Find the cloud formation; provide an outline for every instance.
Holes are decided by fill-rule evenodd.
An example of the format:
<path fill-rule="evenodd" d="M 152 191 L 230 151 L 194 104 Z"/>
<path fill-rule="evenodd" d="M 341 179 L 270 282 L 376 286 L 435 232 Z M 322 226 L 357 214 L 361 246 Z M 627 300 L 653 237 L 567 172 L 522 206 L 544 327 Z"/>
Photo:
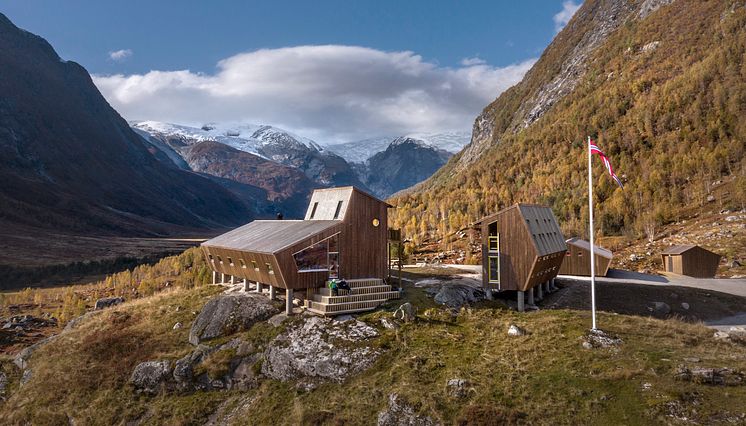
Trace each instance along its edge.
<path fill-rule="evenodd" d="M 563 9 L 552 17 L 555 25 L 555 33 L 559 33 L 567 24 L 580 7 L 582 4 L 582 2 L 578 3 L 572 0 L 567 0 L 562 3 Z"/>
<path fill-rule="evenodd" d="M 503 67 L 492 67 L 480 60 L 468 59 L 456 68 L 438 66 L 409 51 L 388 52 L 357 46 L 326 45 L 265 49 L 234 55 L 219 62 L 215 73 L 205 74 L 185 70 L 171 71 L 151 71 L 146 74 L 93 76 L 95 82 L 108 101 L 128 120 L 146 119 L 193 125 L 200 125 L 207 122 L 240 122 L 277 125 L 323 142 L 339 142 L 383 135 L 458 130 L 470 130 L 475 116 L 504 90 L 520 81 L 535 59 Z"/>
<path fill-rule="evenodd" d="M 109 54 L 109 58 L 114 61 L 120 62 L 123 61 L 132 56 L 133 52 L 131 49 L 122 49 L 120 50 L 114 51 L 110 51 Z"/>

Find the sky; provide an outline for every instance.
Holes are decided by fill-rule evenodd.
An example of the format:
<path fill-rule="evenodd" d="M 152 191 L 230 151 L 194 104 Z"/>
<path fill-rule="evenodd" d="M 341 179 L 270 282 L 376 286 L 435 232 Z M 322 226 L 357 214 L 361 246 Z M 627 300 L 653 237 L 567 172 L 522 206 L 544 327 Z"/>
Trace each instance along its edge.
<path fill-rule="evenodd" d="M 270 124 L 291 130 L 326 144 L 388 135 L 470 130 L 475 116 L 504 90 L 518 82 L 580 5 L 578 0 L 538 0 L 522 2 L 493 0 L 454 1 L 427 0 L 233 1 L 143 1 L 111 2 L 96 0 L 5 0 L 0 8 L 15 24 L 48 40 L 63 59 L 77 61 L 91 73 L 96 84 L 113 107 L 128 120 L 156 120 L 196 126 L 210 122 Z"/>

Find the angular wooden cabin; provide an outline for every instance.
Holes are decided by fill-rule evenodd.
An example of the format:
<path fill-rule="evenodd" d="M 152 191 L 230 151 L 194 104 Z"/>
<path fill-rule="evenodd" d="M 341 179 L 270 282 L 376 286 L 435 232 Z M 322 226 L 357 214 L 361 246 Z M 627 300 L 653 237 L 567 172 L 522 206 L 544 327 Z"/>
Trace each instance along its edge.
<path fill-rule="evenodd" d="M 388 244 L 387 211 L 392 206 L 354 187 L 343 187 L 314 190 L 304 220 L 257 220 L 202 243 L 202 248 L 214 272 L 256 283 L 257 292 L 268 284 L 272 298 L 276 288 L 285 289 L 288 295 L 286 301 L 291 302 L 293 290 L 308 290 L 305 297 L 316 302 L 305 306 L 324 314 L 376 308 L 378 303 L 396 295 L 383 281 L 388 275 Z M 353 288 L 346 300 L 323 294 L 316 298 L 313 292 L 323 293 L 327 280 L 333 278 L 345 278 Z M 365 297 L 351 297 L 365 293 Z"/>
<path fill-rule="evenodd" d="M 590 263 L 590 243 L 586 240 L 576 238 L 572 238 L 565 241 L 568 248 L 558 275 L 591 276 Z M 594 246 L 595 266 L 595 270 L 596 276 L 606 276 L 610 266 L 613 255 L 611 251 L 598 246 Z"/>
<path fill-rule="evenodd" d="M 685 275 L 700 278 L 713 278 L 717 271 L 721 256 L 703 248 L 695 245 L 676 245 L 668 248 L 661 253 L 664 271 L 681 275 Z"/>
<path fill-rule="evenodd" d="M 483 265 L 482 270 L 483 287 L 489 292 L 493 290 L 518 290 L 518 309 L 523 310 L 524 305 L 523 294 L 529 291 L 529 304 L 533 304 L 534 295 L 541 299 L 544 291 L 550 290 L 550 282 L 557 274 L 564 258 L 567 248 L 557 221 L 549 207 L 529 204 L 516 204 L 484 218 L 474 224 L 481 229 Z"/>

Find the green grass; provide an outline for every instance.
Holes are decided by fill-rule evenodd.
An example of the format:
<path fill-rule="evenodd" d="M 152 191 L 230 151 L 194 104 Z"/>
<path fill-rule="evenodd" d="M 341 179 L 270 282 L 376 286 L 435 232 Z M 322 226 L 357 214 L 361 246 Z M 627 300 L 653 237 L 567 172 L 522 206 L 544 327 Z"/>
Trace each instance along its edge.
<path fill-rule="evenodd" d="M 69 415 L 81 424 L 115 424 L 139 419 L 145 424 L 202 424 L 218 409 L 238 424 L 371 424 L 387 405 L 389 393 L 397 392 L 420 412 L 447 424 L 478 424 L 488 419 L 529 424 L 645 424 L 670 423 L 666 403 L 696 399 L 696 418 L 703 424 L 723 413 L 738 414 L 746 412 L 746 386 L 724 388 L 676 381 L 673 374 L 686 357 L 699 357 L 701 367 L 728 367 L 746 371 L 746 347 L 713 341 L 711 331 L 699 325 L 604 313 L 599 314 L 599 325 L 625 340 L 618 350 L 584 350 L 580 340 L 591 323 L 587 311 L 542 311 L 524 314 L 497 307 L 463 309 L 455 316 L 441 309 L 421 309 L 417 321 L 391 331 L 380 327 L 379 320 L 390 312 L 380 311 L 360 317 L 380 329 L 381 335 L 369 344 L 383 353 L 369 370 L 342 383 L 323 383 L 310 392 L 298 388 L 293 384 L 264 379 L 257 389 L 244 392 L 202 392 L 186 395 L 163 395 L 152 397 L 135 394 L 127 379 L 138 362 L 156 359 L 177 359 L 192 350 L 186 339 L 193 315 L 217 289 L 206 287 L 171 291 L 126 304 L 106 312 L 40 350 L 31 360 L 34 378 L 20 389 L 16 386 L 20 373 L 3 360 L 1 367 L 11 375 L 10 397 L 0 407 L 0 414 L 9 424 L 43 424 L 66 423 Z M 263 322 L 238 336 L 253 343 L 253 352 L 260 352 L 270 340 L 299 318 L 295 318 L 277 329 Z M 467 379 L 470 384 L 465 398 L 451 397 L 446 385 L 451 378 Z M 529 336 L 507 337 L 507 327 L 514 322 L 530 331 Z M 228 359 L 217 353 L 210 367 L 222 371 Z M 418 289 L 407 289 L 407 300 L 419 300 Z M 176 321 L 184 323 L 183 329 L 171 330 Z M 642 391 L 644 382 L 653 385 L 650 391 Z"/>

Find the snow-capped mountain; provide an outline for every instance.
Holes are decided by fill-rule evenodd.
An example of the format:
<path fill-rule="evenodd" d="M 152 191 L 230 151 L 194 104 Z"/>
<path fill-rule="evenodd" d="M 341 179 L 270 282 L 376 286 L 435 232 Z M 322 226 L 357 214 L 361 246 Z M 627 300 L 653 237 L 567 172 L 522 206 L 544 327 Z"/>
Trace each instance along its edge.
<path fill-rule="evenodd" d="M 352 163 L 364 163 L 378 153 L 385 151 L 393 141 L 400 141 L 407 140 L 421 144 L 421 145 L 431 147 L 437 150 L 442 150 L 454 154 L 458 152 L 469 143 L 471 136 L 470 132 L 447 132 L 443 133 L 416 133 L 400 136 L 387 136 L 361 140 L 331 145 L 327 146 L 328 150 L 336 153 Z"/>

